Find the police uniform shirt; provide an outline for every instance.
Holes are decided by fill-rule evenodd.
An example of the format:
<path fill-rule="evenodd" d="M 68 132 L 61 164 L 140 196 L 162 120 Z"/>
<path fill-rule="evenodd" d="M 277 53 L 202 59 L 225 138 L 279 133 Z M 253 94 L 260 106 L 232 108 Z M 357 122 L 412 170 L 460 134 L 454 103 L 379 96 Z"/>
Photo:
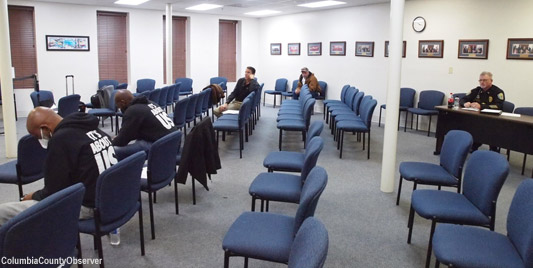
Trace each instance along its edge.
<path fill-rule="evenodd" d="M 470 93 L 461 99 L 461 104 L 463 107 L 465 102 L 476 102 L 480 104 L 482 109 L 496 109 L 501 110 L 503 105 L 503 101 L 505 100 L 505 96 L 503 90 L 493 84 L 489 89 L 485 91 L 479 86 L 471 90 Z"/>

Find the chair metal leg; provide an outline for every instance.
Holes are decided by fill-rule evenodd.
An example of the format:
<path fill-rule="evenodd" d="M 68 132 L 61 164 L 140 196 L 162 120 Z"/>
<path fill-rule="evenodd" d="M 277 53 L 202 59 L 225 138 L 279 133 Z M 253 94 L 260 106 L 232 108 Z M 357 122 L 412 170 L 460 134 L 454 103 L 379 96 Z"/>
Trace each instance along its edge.
<path fill-rule="evenodd" d="M 261 204 L 260 212 L 264 212 L 264 201 L 262 198 L 261 201 L 260 206 Z"/>
<path fill-rule="evenodd" d="M 407 125 L 408 115 L 408 111 L 406 111 L 406 114 L 404 128 L 404 132 L 406 132 Z"/>
<path fill-rule="evenodd" d="M 139 196 L 139 202 L 140 204 L 138 212 L 139 218 L 139 231 L 140 235 L 141 251 L 141 255 L 143 256 L 145 255 L 144 236 L 143 218 L 142 211 L 142 203 L 140 195 Z"/>
<path fill-rule="evenodd" d="M 523 161 L 522 172 L 521 170 L 521 175 L 524 175 L 525 167 L 526 162 L 527 154 L 524 153 Z"/>
<path fill-rule="evenodd" d="M 16 179 L 18 179 L 18 183 L 16 184 L 18 184 L 19 198 L 21 198 L 25 195 L 23 195 L 22 182 L 21 183 L 20 178 L 20 177 Z"/>
<path fill-rule="evenodd" d="M 403 178 L 404 177 L 400 176 L 398 189 L 397 196 L 396 204 L 398 207 L 399 203 L 400 197 L 402 186 Z"/>
<path fill-rule="evenodd" d="M 244 268 L 248 268 L 248 257 L 245 257 L 244 260 Z"/>
<path fill-rule="evenodd" d="M 196 200 L 195 185 L 195 179 L 193 178 L 191 178 L 192 182 L 192 189 L 193 201 L 193 205 L 196 205 Z"/>
<path fill-rule="evenodd" d="M 153 208 L 152 197 L 152 193 L 150 192 L 148 192 L 149 200 L 149 204 L 150 218 L 151 230 L 152 240 L 156 239 L 155 238 L 155 229 Z"/>
<path fill-rule="evenodd" d="M 104 268 L 104 264 L 103 249 L 102 245 L 101 236 L 99 231 L 97 231 L 94 235 L 96 240 L 98 251 L 98 255 L 101 260 L 100 265 L 101 268 Z"/>
<path fill-rule="evenodd" d="M 268 212 L 269 212 L 269 200 L 266 200 L 266 207 L 265 211 Z"/>
<path fill-rule="evenodd" d="M 432 220 L 431 231 L 428 246 L 426 259 L 426 263 L 425 267 L 428 268 L 429 268 L 430 263 L 431 259 L 432 251 L 432 243 L 433 235 L 435 230 L 436 222 L 435 220 Z"/>
<path fill-rule="evenodd" d="M 263 92 L 263 106 L 265 106 L 265 96 L 266 92 Z"/>
<path fill-rule="evenodd" d="M 416 120 L 416 131 L 418 131 L 419 116 L 417 113 Z"/>
<path fill-rule="evenodd" d="M 277 107 L 276 106 L 276 94 L 274 94 L 274 103 L 273 108 Z"/>
<path fill-rule="evenodd" d="M 440 267 L 440 263 L 437 259 L 435 263 L 435 268 L 439 268 Z"/>
<path fill-rule="evenodd" d="M 414 217 L 414 210 L 411 204 L 410 209 L 410 211 L 408 221 L 408 229 L 409 227 L 408 238 L 407 243 L 410 244 L 411 242 L 412 233 Z"/>
<path fill-rule="evenodd" d="M 366 133 L 361 134 L 363 135 L 363 152 L 365 149 L 366 137 Z"/>
<path fill-rule="evenodd" d="M 251 211 L 255 211 L 255 202 L 256 204 L 255 200 L 256 202 L 256 197 L 254 196 L 252 196 Z"/>
<path fill-rule="evenodd" d="M 176 215 L 179 215 L 179 211 L 178 194 L 178 190 L 176 178 L 174 178 L 174 187 L 175 203 L 175 211 Z"/>
<path fill-rule="evenodd" d="M 339 143 L 340 141 L 340 159 L 342 159 L 343 145 L 344 134 L 344 130 L 342 128 L 340 131 Z"/>
<path fill-rule="evenodd" d="M 240 151 L 240 157 L 242 160 L 242 156 L 243 142 L 243 134 L 244 130 L 242 128 L 239 132 L 239 141 L 240 145 L 239 143 L 240 147 L 239 149 Z"/>
<path fill-rule="evenodd" d="M 282 149 L 282 129 L 280 129 L 279 136 L 279 151 L 283 150 Z"/>
<path fill-rule="evenodd" d="M 370 157 L 370 129 L 368 133 L 368 138 L 367 143 L 368 141 L 367 150 L 368 148 L 367 153 L 367 159 L 371 158 Z"/>
<path fill-rule="evenodd" d="M 225 251 L 224 254 L 224 268 L 229 268 L 229 261 L 230 253 L 227 251 Z"/>
<path fill-rule="evenodd" d="M 431 121 L 432 117 L 430 114 L 429 118 L 428 133 L 427 135 L 429 138 L 431 126 Z"/>
<path fill-rule="evenodd" d="M 382 107 L 380 107 L 379 119 L 378 123 L 378 127 L 382 126 L 381 125 L 381 121 L 382 111 Z"/>

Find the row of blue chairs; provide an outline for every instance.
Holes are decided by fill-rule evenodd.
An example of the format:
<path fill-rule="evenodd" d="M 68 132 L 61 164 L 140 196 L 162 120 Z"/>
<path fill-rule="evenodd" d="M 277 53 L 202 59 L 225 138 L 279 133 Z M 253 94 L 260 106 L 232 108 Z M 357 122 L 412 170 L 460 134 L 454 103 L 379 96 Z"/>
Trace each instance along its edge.
<path fill-rule="evenodd" d="M 285 78 L 280 78 L 276 80 L 274 90 L 265 90 L 263 98 L 263 106 L 265 106 L 265 94 L 269 94 L 274 96 L 274 100 L 273 107 L 276 108 L 276 96 L 280 95 L 280 106 L 282 103 L 282 97 L 286 99 L 288 97 L 292 97 L 290 98 L 296 99 L 294 95 L 298 85 L 299 80 L 293 80 L 292 84 L 291 91 L 287 92 L 287 86 L 288 80 Z M 325 100 L 327 91 L 327 83 L 323 81 L 318 81 L 318 82 L 322 91 L 320 95 L 315 95 L 314 98 L 316 99 Z"/>
<path fill-rule="evenodd" d="M 204 115 L 209 116 L 213 106 L 212 102 L 211 93 L 211 88 L 207 89 L 200 92 L 201 93 L 194 94 L 177 102 L 175 106 L 174 112 L 169 114 L 169 117 L 173 118 L 175 126 L 183 131 L 185 136 L 187 135 L 187 127 L 190 127 L 190 123 L 193 122 L 193 125 L 196 126 L 198 117 L 201 121 Z"/>

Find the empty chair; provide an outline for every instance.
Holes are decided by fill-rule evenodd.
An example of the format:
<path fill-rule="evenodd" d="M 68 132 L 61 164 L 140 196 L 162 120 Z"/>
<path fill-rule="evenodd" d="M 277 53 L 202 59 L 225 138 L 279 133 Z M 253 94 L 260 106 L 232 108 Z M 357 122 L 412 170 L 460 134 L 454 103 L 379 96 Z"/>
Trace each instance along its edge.
<path fill-rule="evenodd" d="M 153 102 L 158 105 L 159 105 L 160 98 L 161 94 L 161 89 L 159 88 L 157 89 L 153 89 L 155 90 L 150 91 L 150 95 L 149 100 Z"/>
<path fill-rule="evenodd" d="M 109 117 L 111 121 L 111 129 L 113 132 L 113 117 L 115 117 L 116 122 L 118 126 L 118 124 L 117 109 L 115 103 L 115 95 L 117 91 L 113 90 L 109 98 L 109 102 L 107 107 L 98 108 L 89 110 L 88 113 L 103 119 L 102 120 L 102 126 L 104 123 L 105 117 Z"/>
<path fill-rule="evenodd" d="M 328 232 L 323 223 L 314 217 L 308 217 L 303 223 L 298 231 L 292 244 L 288 264 L 288 268 L 298 268 L 302 267 L 311 268 L 322 268 L 327 257 L 329 242 Z"/>
<path fill-rule="evenodd" d="M 0 253 L 3 258 L 9 259 L 13 258 L 21 260 L 28 258 L 42 258 L 45 260 L 73 257 L 78 240 L 78 219 L 85 189 L 82 183 L 78 183 L 53 194 L 18 214 L 0 227 Z M 17 267 L 28 267 L 29 265 L 14 265 Z M 57 267 L 58 265 L 53 266 L 49 265 L 44 267 Z"/>
<path fill-rule="evenodd" d="M 151 91 L 155 89 L 155 80 L 153 79 L 140 79 L 138 80 L 137 81 L 137 87 L 136 91 L 137 93 L 141 93 L 145 91 Z"/>
<path fill-rule="evenodd" d="M 494 230 L 496 206 L 498 196 L 502 186 L 509 172 L 509 164 L 503 156 L 497 153 L 490 151 L 475 151 L 471 156 L 466 166 L 463 182 L 463 194 L 448 191 L 430 190 L 415 190 L 412 195 L 411 200 L 411 205 L 408 223 L 409 232 L 407 242 L 411 244 L 411 238 L 414 221 L 415 212 L 423 218 L 431 220 L 431 229 L 427 252 L 426 267 L 429 267 L 432 249 L 432 240 L 435 228 L 437 223 L 451 223 L 465 225 L 472 225 L 485 227 Z"/>
<path fill-rule="evenodd" d="M 175 85 L 174 89 L 173 102 L 176 103 L 179 101 L 180 92 L 181 88 L 181 82 L 178 82 L 173 85 Z"/>
<path fill-rule="evenodd" d="M 287 97 L 291 97 L 292 98 L 295 91 L 297 87 L 298 83 L 299 80 L 293 80 L 291 88 L 291 91 L 282 92 L 281 95 L 285 100 Z"/>
<path fill-rule="evenodd" d="M 180 91 L 179 95 L 185 95 L 187 96 L 193 94 L 193 89 L 192 84 L 193 86 L 193 80 L 190 78 L 177 78 L 175 81 L 175 83 L 181 83 L 180 87 Z"/>
<path fill-rule="evenodd" d="M 186 122 L 188 126 L 190 126 L 190 122 L 192 122 L 195 120 L 196 110 L 196 106 L 198 102 L 199 104 L 199 94 L 194 94 L 188 98 L 190 98 L 190 99 L 187 106 L 186 115 Z"/>
<path fill-rule="evenodd" d="M 507 221 L 507 235 L 494 232 L 473 227 L 448 224 L 439 224 L 435 231 L 433 241 L 433 250 L 437 260 L 436 267 L 441 263 L 451 267 L 485 267 L 489 268 L 508 267 L 533 267 L 533 229 L 531 224 L 533 220 L 533 180 L 525 180 L 519 186 L 514 196 L 508 212 Z"/>
<path fill-rule="evenodd" d="M 44 177 L 44 165 L 47 153 L 47 150 L 42 148 L 38 140 L 30 135 L 24 135 L 19 141 L 17 151 L 18 156 L 17 159 L 0 165 L 0 183 L 16 184 L 18 187 L 19 197 L 23 197 L 23 191 L 22 186 L 38 180 Z"/>
<path fill-rule="evenodd" d="M 279 95 L 281 96 L 281 91 L 282 92 L 286 92 L 287 84 L 288 80 L 284 78 L 281 78 L 276 80 L 275 86 L 274 90 L 264 90 L 263 97 L 263 105 L 265 105 L 265 94 L 275 95 L 274 96 L 274 102 L 273 106 L 275 109 L 276 103 L 276 96 Z M 280 103 L 281 101 L 281 97 L 280 98 Z"/>
<path fill-rule="evenodd" d="M 211 102 L 212 96 L 211 94 L 212 90 L 213 89 L 209 88 L 204 90 L 205 91 L 201 109 L 201 113 L 204 114 L 206 114 L 206 116 L 209 116 L 209 112 L 210 106 L 209 108 Z M 200 117 L 201 119 L 203 118 L 201 117 Z"/>
<path fill-rule="evenodd" d="M 184 133 L 185 137 L 186 135 L 186 127 L 185 125 L 186 121 L 187 107 L 190 100 L 190 98 L 185 98 L 181 100 L 179 100 L 176 104 L 175 109 L 173 115 L 173 120 L 176 127 L 176 128 L 181 129 Z"/>
<path fill-rule="evenodd" d="M 98 83 L 98 89 L 100 89 L 104 87 L 105 86 L 112 85 L 114 89 L 118 89 L 117 88 L 119 84 L 117 80 L 100 80 Z"/>
<path fill-rule="evenodd" d="M 414 181 L 413 190 L 416 190 L 418 184 L 431 185 L 440 186 L 456 187 L 459 194 L 461 187 L 462 173 L 464 164 L 473 142 L 473 138 L 468 132 L 459 130 L 452 130 L 447 133 L 444 140 L 440 156 L 440 163 L 438 164 L 419 162 L 401 162 L 399 167 L 400 175 L 396 204 L 399 205 L 399 202 L 403 180 Z"/>
<path fill-rule="evenodd" d="M 318 81 L 321 90 L 320 95 L 316 94 L 318 95 L 313 94 L 314 98 L 318 100 L 325 100 L 327 95 L 328 84 L 324 81 Z"/>
<path fill-rule="evenodd" d="M 344 141 L 344 132 L 348 131 L 349 132 L 363 133 L 363 151 L 365 148 L 365 137 L 367 132 L 368 134 L 367 159 L 369 159 L 370 155 L 370 141 L 371 121 L 374 110 L 377 104 L 377 101 L 369 98 L 367 102 L 362 102 L 361 107 L 360 121 L 351 120 L 347 120 L 339 121 L 336 125 L 337 135 L 338 147 L 340 147 L 340 158 L 342 158 L 343 145 Z"/>
<path fill-rule="evenodd" d="M 66 96 L 59 99 L 58 104 L 58 114 L 62 117 L 68 116 L 68 115 L 79 111 L 80 98 L 81 98 L 79 94 L 75 94 L 67 96 Z"/>
<path fill-rule="evenodd" d="M 202 115 L 203 107 L 206 96 L 207 91 L 201 91 L 201 92 L 197 94 L 199 95 L 198 98 L 197 103 L 195 107 L 195 113 L 194 126 L 196 126 L 196 118 L 200 118 L 201 121 L 203 117 Z"/>
<path fill-rule="evenodd" d="M 172 84 L 174 85 L 169 86 L 168 94 L 167 95 L 167 99 L 166 103 L 165 108 L 169 106 L 172 108 L 174 103 L 174 96 L 176 89 L 176 84 Z M 178 98 L 179 100 L 179 96 L 178 94 Z M 171 110 L 172 112 L 172 109 Z"/>
<path fill-rule="evenodd" d="M 514 108 L 514 113 L 524 115 L 533 116 L 533 107 L 519 107 L 515 109 Z M 521 173 L 523 175 L 525 170 L 525 166 L 526 162 L 527 154 L 524 153 L 522 170 Z M 508 157 L 510 153 L 508 150 Z M 532 172 L 532 176 L 533 178 L 533 174 Z"/>
<path fill-rule="evenodd" d="M 429 116 L 428 133 L 427 135 L 429 136 L 430 132 L 432 115 L 438 115 L 438 111 L 434 107 L 437 106 L 442 105 L 443 100 L 445 95 L 442 92 L 434 90 L 427 90 L 420 92 L 418 106 L 418 108 L 407 108 L 407 114 L 410 113 L 412 114 L 411 121 L 411 127 L 412 129 L 413 117 L 416 113 L 417 117 L 417 121 L 416 130 L 418 130 L 418 119 L 419 115 L 425 116 Z M 407 122 L 407 115 L 406 116 L 404 130 L 406 132 Z"/>
<path fill-rule="evenodd" d="M 503 101 L 502 107 L 502 111 L 504 112 L 513 113 L 515 106 L 512 102 L 507 101 Z"/>
<path fill-rule="evenodd" d="M 247 268 L 248 258 L 252 258 L 257 259 L 281 263 L 287 263 L 289 260 L 291 249 L 294 239 L 302 224 L 306 219 L 313 216 L 320 197 L 327 184 L 327 173 L 322 167 L 315 167 L 310 173 L 303 187 L 298 208 L 295 217 L 271 213 L 251 212 L 246 212 L 240 215 L 231 226 L 225 236 L 222 243 L 222 247 L 224 251 L 224 268 L 229 267 L 229 258 L 232 256 L 241 256 L 245 258 L 245 266 Z"/>
<path fill-rule="evenodd" d="M 244 135 L 249 133 L 244 131 L 248 124 L 247 119 L 249 119 L 249 114 L 251 111 L 252 99 L 246 98 L 243 102 L 241 107 L 239 111 L 238 118 L 237 120 L 221 120 L 222 118 L 216 121 L 213 125 L 214 129 L 217 133 L 217 145 L 219 140 L 219 132 L 223 130 L 223 136 L 225 132 L 239 132 L 239 148 L 240 158 L 242 158 L 242 151 L 244 147 Z"/>
<path fill-rule="evenodd" d="M 161 88 L 161 91 L 159 99 L 159 100 L 155 102 L 162 108 L 166 110 L 166 106 L 169 89 L 171 87 L 167 86 L 165 86 Z"/>
<path fill-rule="evenodd" d="M 302 133 L 302 139 L 304 142 L 304 148 L 305 146 L 306 135 L 309 127 L 311 115 L 314 107 L 315 101 L 313 98 L 312 100 L 307 102 L 303 110 L 303 117 L 301 121 L 300 119 L 294 120 L 282 120 L 278 121 L 277 126 L 279 130 L 279 150 L 282 151 L 282 141 L 283 131 L 298 131 Z"/>
<path fill-rule="evenodd" d="M 50 91 L 45 90 L 41 90 L 39 91 L 33 91 L 30 95 L 34 108 L 38 107 L 39 106 L 52 107 L 55 103 L 53 93 Z"/>
<path fill-rule="evenodd" d="M 411 88 L 401 88 L 400 91 L 400 99 L 398 121 L 398 127 L 399 129 L 400 116 L 402 111 L 406 112 L 406 118 L 407 116 L 407 110 L 414 107 L 414 98 L 416 94 L 415 90 Z M 383 108 L 384 109 L 386 109 L 386 104 L 382 104 L 380 107 L 380 111 L 378 124 L 379 128 L 381 124 L 381 117 Z M 405 127 L 404 130 L 405 132 Z"/>
<path fill-rule="evenodd" d="M 141 247 L 141 255 L 145 255 L 144 248 L 144 233 L 143 228 L 142 205 L 140 195 L 141 175 L 143 166 L 146 156 L 146 152 L 137 152 L 114 165 L 102 172 L 99 176 L 96 183 L 95 199 L 94 218 L 90 219 L 84 219 L 79 221 L 79 232 L 93 235 L 95 244 L 98 250 L 99 257 L 102 261 L 99 266 L 104 267 L 103 251 L 101 237 L 126 224 L 137 212 L 139 217 L 139 228 Z"/>
<path fill-rule="evenodd" d="M 346 84 L 348 85 L 344 85 L 341 90 L 340 99 L 338 100 L 332 99 L 328 99 L 323 101 L 324 116 L 324 120 L 326 120 L 326 116 L 327 112 L 326 105 L 329 103 L 343 103 L 347 91 L 350 87 L 350 85 Z"/>

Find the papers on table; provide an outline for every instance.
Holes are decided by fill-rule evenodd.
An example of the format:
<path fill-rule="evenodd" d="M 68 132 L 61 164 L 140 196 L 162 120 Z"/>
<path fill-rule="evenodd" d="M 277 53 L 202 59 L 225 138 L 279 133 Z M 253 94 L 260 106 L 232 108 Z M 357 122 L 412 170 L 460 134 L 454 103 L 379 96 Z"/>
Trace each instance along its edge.
<path fill-rule="evenodd" d="M 503 116 L 516 117 L 520 117 L 520 114 L 511 113 L 503 112 L 500 114 Z"/>
<path fill-rule="evenodd" d="M 497 114 L 501 114 L 502 112 L 502 110 L 492 109 L 485 109 L 481 110 L 482 113 Z"/>
<path fill-rule="evenodd" d="M 479 109 L 475 108 L 461 108 L 462 110 L 473 111 L 479 111 Z"/>
<path fill-rule="evenodd" d="M 239 114 L 239 110 L 227 110 L 222 113 L 224 114 L 237 114 L 237 115 Z"/>

